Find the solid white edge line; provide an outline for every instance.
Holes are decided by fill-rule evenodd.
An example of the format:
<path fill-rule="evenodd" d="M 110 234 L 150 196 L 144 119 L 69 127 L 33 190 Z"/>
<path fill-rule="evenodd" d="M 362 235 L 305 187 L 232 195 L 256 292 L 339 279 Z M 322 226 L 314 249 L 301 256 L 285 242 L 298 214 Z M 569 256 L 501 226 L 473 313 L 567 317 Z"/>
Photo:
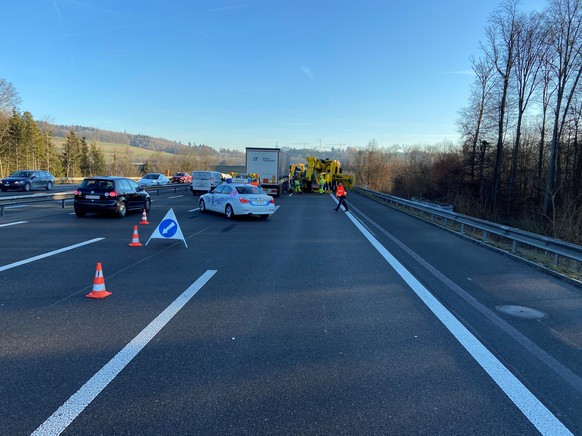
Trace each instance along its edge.
<path fill-rule="evenodd" d="M 15 225 L 21 224 L 28 223 L 28 221 L 17 221 L 19 222 L 14 222 L 3 224 L 0 225 L 0 227 L 5 227 Z"/>
<path fill-rule="evenodd" d="M 90 240 L 56 250 L 46 253 L 30 258 L 10 264 L 4 266 L 0 266 L 0 272 L 32 262 L 38 260 L 68 251 L 86 245 L 103 240 L 104 238 L 95 238 Z"/>
<path fill-rule="evenodd" d="M 210 279 L 218 271 L 214 270 L 207 270 L 159 315 L 90 379 L 41 425 L 31 435 L 52 435 L 59 434 L 67 428 L 71 423 L 97 396 L 151 340 L 184 306 Z"/>
<path fill-rule="evenodd" d="M 383 247 L 353 215 L 348 213 L 346 215 L 384 258 L 396 271 L 416 294 L 462 345 L 527 418 L 542 434 L 563 435 L 568 435 L 572 434 L 526 387 L 461 323 L 396 259 Z"/>

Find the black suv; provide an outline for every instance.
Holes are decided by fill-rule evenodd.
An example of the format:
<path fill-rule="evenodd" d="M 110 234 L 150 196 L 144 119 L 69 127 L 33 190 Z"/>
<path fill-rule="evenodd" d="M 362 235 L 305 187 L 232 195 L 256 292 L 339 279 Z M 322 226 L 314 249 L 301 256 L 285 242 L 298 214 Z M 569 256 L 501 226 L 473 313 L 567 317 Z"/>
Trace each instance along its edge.
<path fill-rule="evenodd" d="M 128 211 L 150 211 L 151 201 L 149 194 L 143 188 L 131 179 L 120 177 L 96 176 L 85 178 L 81 183 L 75 192 L 74 203 L 74 208 L 75 212 L 78 217 L 83 217 L 88 213 L 107 213 L 114 214 L 121 218 L 125 216 Z"/>
<path fill-rule="evenodd" d="M 39 170 L 19 170 L 0 181 L 0 189 L 5 192 L 10 189 L 17 190 L 29 191 L 33 189 L 42 189 L 51 190 L 54 184 L 55 178 L 49 171 Z"/>

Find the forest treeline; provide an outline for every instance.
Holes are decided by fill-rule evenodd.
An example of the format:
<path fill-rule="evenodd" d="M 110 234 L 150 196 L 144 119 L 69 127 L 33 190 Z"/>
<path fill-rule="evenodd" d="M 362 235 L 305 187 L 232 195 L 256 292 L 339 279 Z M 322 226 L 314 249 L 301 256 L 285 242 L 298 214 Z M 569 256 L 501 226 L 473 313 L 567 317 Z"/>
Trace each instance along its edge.
<path fill-rule="evenodd" d="M 403 147 L 381 148 L 372 140 L 366 149 L 356 152 L 353 160 L 358 183 L 404 197 L 422 197 L 432 201 L 453 204 L 456 211 L 582 244 L 582 147 L 581 143 L 582 99 L 580 78 L 582 74 L 582 0 L 549 0 L 542 12 L 521 12 L 518 0 L 505 0 L 491 15 L 480 43 L 480 55 L 471 59 L 474 81 L 466 106 L 459 111 L 458 124 L 461 139 L 460 146 Z"/>
<path fill-rule="evenodd" d="M 458 212 L 582 244 L 582 147 L 580 143 L 580 127 L 582 119 L 582 99 L 580 78 L 582 74 L 582 0 L 548 0 L 544 11 L 522 12 L 519 0 L 503 0 L 491 14 L 479 45 L 479 54 L 470 59 L 474 80 L 465 107 L 459 109 L 458 118 L 459 142 L 420 146 L 381 146 L 373 138 L 363 147 L 332 148 L 324 153 L 313 149 L 289 149 L 293 162 L 298 163 L 308 155 L 340 160 L 344 172 L 353 174 L 358 185 L 406 198 L 414 197 L 452 206 Z M 174 171 L 212 168 L 219 165 L 244 165 L 244 152 L 170 141 L 76 126 L 58 126 L 35 121 L 29 112 L 18 112 L 20 99 L 12 84 L 0 78 L 0 176 L 20 168 L 45 168 L 60 176 L 77 176 L 104 171 L 112 174 L 139 175 L 139 171 Z M 156 150 L 139 168 L 128 154 L 104 160 L 96 141 L 114 142 Z M 57 149 L 53 143 L 57 134 L 66 137 L 64 147 Z"/>

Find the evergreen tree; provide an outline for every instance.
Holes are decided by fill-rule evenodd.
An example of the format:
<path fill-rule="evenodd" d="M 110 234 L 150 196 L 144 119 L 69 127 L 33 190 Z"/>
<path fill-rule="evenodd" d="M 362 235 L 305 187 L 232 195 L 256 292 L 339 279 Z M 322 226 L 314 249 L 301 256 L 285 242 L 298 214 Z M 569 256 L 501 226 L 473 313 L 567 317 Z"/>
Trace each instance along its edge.
<path fill-rule="evenodd" d="M 82 137 L 80 141 L 80 161 L 79 165 L 81 172 L 82 176 L 85 177 L 91 175 L 92 164 L 88 145 L 85 137 Z"/>
<path fill-rule="evenodd" d="M 65 142 L 62 153 L 61 160 L 65 177 L 74 177 L 80 173 L 81 144 L 81 143 L 75 132 L 71 130 Z"/>
<path fill-rule="evenodd" d="M 104 156 L 101 150 L 97 146 L 96 141 L 92 141 L 90 145 L 90 151 L 89 151 L 91 163 L 91 171 L 92 175 L 101 175 L 106 173 L 106 165 Z"/>

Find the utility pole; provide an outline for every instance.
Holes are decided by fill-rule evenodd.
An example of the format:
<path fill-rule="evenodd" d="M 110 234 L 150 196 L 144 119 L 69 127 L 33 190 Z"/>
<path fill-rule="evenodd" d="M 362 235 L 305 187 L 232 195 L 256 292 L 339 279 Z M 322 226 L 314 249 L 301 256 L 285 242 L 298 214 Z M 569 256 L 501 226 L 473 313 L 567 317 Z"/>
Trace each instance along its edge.
<path fill-rule="evenodd" d="M 321 144 L 322 140 L 318 138 L 314 138 L 319 142 L 319 146 L 318 149 L 321 148 Z"/>

